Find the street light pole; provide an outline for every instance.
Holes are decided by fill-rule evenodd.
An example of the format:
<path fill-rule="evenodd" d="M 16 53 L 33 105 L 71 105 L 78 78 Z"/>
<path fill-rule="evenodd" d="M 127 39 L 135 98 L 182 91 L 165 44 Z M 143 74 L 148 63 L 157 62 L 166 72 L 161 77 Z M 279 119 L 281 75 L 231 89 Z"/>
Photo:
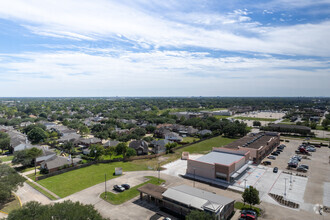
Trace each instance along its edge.
<path fill-rule="evenodd" d="M 193 169 L 194 171 L 194 176 L 193 187 L 195 187 L 195 168 Z"/>
<path fill-rule="evenodd" d="M 244 187 L 246 190 L 246 181 L 248 180 L 244 179 L 245 184 Z"/>
<path fill-rule="evenodd" d="M 107 198 L 106 184 L 106 172 L 105 175 L 105 198 Z"/>
<path fill-rule="evenodd" d="M 286 182 L 287 178 L 285 178 L 285 189 L 284 196 L 286 196 Z"/>
<path fill-rule="evenodd" d="M 160 162 L 158 162 L 158 185 L 160 182 Z"/>

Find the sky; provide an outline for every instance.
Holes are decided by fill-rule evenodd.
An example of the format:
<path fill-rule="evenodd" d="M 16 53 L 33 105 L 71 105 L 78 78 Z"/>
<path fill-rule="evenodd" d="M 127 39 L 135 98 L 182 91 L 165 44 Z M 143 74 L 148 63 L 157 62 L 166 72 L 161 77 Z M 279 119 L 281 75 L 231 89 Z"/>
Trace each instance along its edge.
<path fill-rule="evenodd" d="M 112 1 L 108 0 L 1 0 L 0 5 L 0 97 L 55 97 L 162 96 L 330 96 L 330 0 L 230 0 L 226 1 L 216 0 L 133 0 Z"/>

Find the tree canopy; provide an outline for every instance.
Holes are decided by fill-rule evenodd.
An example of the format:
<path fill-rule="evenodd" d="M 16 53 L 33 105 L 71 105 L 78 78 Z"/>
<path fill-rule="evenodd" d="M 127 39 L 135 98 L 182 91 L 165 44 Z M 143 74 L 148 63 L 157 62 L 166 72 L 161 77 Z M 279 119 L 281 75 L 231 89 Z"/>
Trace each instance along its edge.
<path fill-rule="evenodd" d="M 244 203 L 246 203 L 250 204 L 250 208 L 253 205 L 260 204 L 259 191 L 255 188 L 253 186 L 249 186 L 249 187 L 245 189 L 242 195 L 242 196 Z"/>
<path fill-rule="evenodd" d="M 25 179 L 17 173 L 14 169 L 9 166 L 5 164 L 0 164 L 0 201 L 5 201 L 11 197 L 12 196 L 12 192 L 15 192 L 18 188 L 18 186 L 22 186 Z"/>
<path fill-rule="evenodd" d="M 106 220 L 99 213 L 92 205 L 84 205 L 79 202 L 74 202 L 67 200 L 59 203 L 55 203 L 52 205 L 43 205 L 40 203 L 35 201 L 29 202 L 23 205 L 21 209 L 16 209 L 9 213 L 7 219 L 10 220 L 24 219 L 27 220 L 47 219 L 60 220 L 79 219 L 102 220 Z"/>

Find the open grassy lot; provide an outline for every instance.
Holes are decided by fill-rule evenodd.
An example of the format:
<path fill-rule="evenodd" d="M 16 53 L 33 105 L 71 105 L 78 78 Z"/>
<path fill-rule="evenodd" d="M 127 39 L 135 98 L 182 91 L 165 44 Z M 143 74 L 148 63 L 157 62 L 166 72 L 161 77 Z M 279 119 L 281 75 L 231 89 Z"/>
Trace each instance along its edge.
<path fill-rule="evenodd" d="M 233 117 L 236 119 L 246 120 L 261 121 L 268 121 L 272 122 L 277 120 L 278 119 L 266 118 L 262 118 L 248 117 L 244 117 L 238 116 L 240 117 Z"/>
<path fill-rule="evenodd" d="M 101 164 L 97 164 L 93 165 L 54 176 L 38 181 L 39 184 L 45 187 L 59 196 L 63 198 L 74 193 L 82 190 L 91 186 L 95 185 L 104 181 L 104 174 L 107 174 L 107 180 L 117 177 L 113 175 L 115 171 L 115 167 L 122 167 L 124 172 L 127 171 L 131 171 L 146 170 L 149 168 L 144 164 L 137 164 L 133 162 L 113 162 L 115 163 Z"/>
<path fill-rule="evenodd" d="M 207 140 L 199 142 L 183 148 L 177 150 L 173 153 L 167 154 L 158 158 L 140 160 L 132 161 L 137 164 L 142 164 L 146 165 L 151 168 L 156 169 L 157 169 L 158 165 L 159 162 L 161 166 L 176 160 L 180 158 L 182 152 L 187 151 L 190 153 L 199 153 L 204 154 L 208 152 L 214 147 L 221 147 L 232 142 L 237 139 L 231 138 L 227 138 L 220 136 L 216 136 L 218 137 L 211 138 Z"/>
<path fill-rule="evenodd" d="M 2 162 L 11 161 L 12 161 L 12 160 L 14 156 L 3 156 L 5 157 L 0 157 L 0 159 Z"/>
<path fill-rule="evenodd" d="M 11 199 L 7 202 L 4 204 L 0 203 L 0 210 L 7 213 L 10 213 L 12 210 L 17 209 L 21 207 L 20 204 L 20 203 L 18 199 L 14 194 Z"/>
<path fill-rule="evenodd" d="M 118 205 L 123 203 L 139 195 L 139 191 L 137 189 L 142 186 L 148 183 L 153 183 L 151 184 L 159 185 L 165 182 L 165 181 L 161 179 L 158 182 L 158 178 L 150 176 L 145 177 L 150 179 L 149 180 L 143 183 L 133 187 L 128 190 L 126 190 L 123 192 L 116 194 L 115 194 L 111 192 L 107 192 L 107 198 L 105 198 L 105 193 L 103 193 L 101 194 L 101 198 L 111 203 L 111 204 Z"/>
<path fill-rule="evenodd" d="M 215 118 L 220 119 L 226 119 L 230 117 L 232 117 L 232 116 L 218 115 L 214 115 Z"/>
<path fill-rule="evenodd" d="M 38 191 L 43 194 L 47 197 L 52 200 L 56 200 L 56 198 L 52 195 L 47 192 L 38 186 L 36 185 L 32 182 L 27 180 L 26 183 Z"/>
<path fill-rule="evenodd" d="M 183 142 L 192 143 L 192 142 L 200 140 L 199 138 L 191 137 L 184 137 L 183 140 Z"/>
<path fill-rule="evenodd" d="M 177 152 L 181 152 L 180 153 L 184 151 L 191 153 L 206 153 L 211 150 L 212 150 L 213 147 L 221 147 L 228 144 L 232 142 L 237 139 L 230 138 L 226 138 L 221 136 L 216 136 L 218 137 L 211 138 L 201 142 L 194 144 L 191 145 L 184 148 L 179 149 Z"/>

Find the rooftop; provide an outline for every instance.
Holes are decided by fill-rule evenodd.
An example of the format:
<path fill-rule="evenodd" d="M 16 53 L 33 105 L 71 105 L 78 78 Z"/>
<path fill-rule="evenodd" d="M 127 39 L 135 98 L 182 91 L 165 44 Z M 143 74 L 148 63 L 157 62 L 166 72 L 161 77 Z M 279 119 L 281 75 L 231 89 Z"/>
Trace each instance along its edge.
<path fill-rule="evenodd" d="M 227 148 L 233 148 L 244 147 L 258 149 L 262 146 L 266 146 L 268 141 L 272 138 L 276 137 L 275 134 L 276 133 L 267 133 L 267 132 L 265 133 L 251 134 L 241 138 L 225 146 Z"/>
<path fill-rule="evenodd" d="M 172 187 L 167 190 L 163 193 L 163 197 L 166 198 L 173 200 L 194 208 L 201 210 L 207 209 L 214 212 L 226 205 L 234 201 L 235 200 L 222 196 L 196 188 L 191 187 L 186 185 L 179 185 L 181 186 Z"/>
<path fill-rule="evenodd" d="M 245 157 L 243 156 L 245 155 L 235 154 L 233 153 L 219 152 L 214 151 L 196 159 L 196 161 L 204 162 L 206 163 L 213 164 L 217 163 L 220 164 L 227 165 L 227 166 Z"/>

